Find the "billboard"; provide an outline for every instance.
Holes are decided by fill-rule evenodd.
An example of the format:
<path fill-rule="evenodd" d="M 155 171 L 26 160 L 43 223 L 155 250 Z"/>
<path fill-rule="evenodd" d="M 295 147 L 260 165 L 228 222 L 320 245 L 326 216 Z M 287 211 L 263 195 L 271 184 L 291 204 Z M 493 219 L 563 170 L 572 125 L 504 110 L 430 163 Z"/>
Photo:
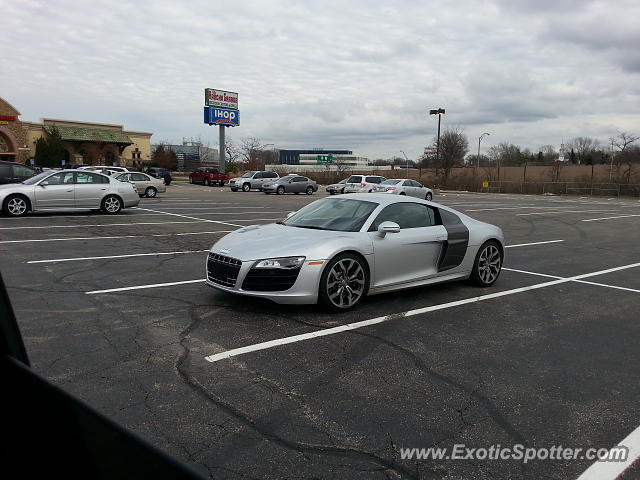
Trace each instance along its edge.
<path fill-rule="evenodd" d="M 213 107 L 204 107 L 204 123 L 212 125 L 239 126 L 239 110 Z"/>
<path fill-rule="evenodd" d="M 212 89 L 206 87 L 205 92 L 205 106 L 212 107 L 217 107 L 231 109 L 238 109 L 238 93 Z"/>

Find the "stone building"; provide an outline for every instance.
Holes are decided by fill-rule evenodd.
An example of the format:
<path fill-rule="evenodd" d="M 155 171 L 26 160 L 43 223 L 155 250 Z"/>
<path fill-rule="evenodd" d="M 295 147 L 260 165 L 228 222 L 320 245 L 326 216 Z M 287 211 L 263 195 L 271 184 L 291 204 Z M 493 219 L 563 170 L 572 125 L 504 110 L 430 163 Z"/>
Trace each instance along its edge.
<path fill-rule="evenodd" d="M 151 161 L 151 133 L 145 132 L 125 131 L 122 125 L 53 119 L 44 118 L 40 123 L 19 121 L 20 112 L 0 97 L 0 158 L 25 163 L 35 156 L 36 143 L 38 139 L 49 135 L 54 126 L 58 129 L 66 152 L 63 160 L 68 164 L 113 165 L 143 167 Z"/>

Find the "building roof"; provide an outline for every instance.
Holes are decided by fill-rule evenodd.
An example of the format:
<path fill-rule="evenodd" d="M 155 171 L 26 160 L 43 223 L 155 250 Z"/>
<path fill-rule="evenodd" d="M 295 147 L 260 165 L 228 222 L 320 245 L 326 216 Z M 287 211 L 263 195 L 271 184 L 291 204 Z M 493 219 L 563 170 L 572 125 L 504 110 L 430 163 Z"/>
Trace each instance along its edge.
<path fill-rule="evenodd" d="M 130 145 L 133 143 L 128 135 L 119 130 L 95 128 L 70 126 L 56 126 L 63 141 L 77 141 L 81 142 L 86 141 L 112 143 L 123 145 Z M 46 126 L 45 129 L 50 134 L 53 126 Z"/>

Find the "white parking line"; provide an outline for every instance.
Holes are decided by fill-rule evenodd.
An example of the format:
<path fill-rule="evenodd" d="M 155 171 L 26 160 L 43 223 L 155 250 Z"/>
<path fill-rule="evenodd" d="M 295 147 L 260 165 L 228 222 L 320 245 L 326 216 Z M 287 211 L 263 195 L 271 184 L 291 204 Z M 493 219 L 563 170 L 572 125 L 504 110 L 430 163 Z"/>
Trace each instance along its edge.
<path fill-rule="evenodd" d="M 232 226 L 240 227 L 243 225 L 240 225 L 219 221 L 188 216 L 180 214 L 173 213 L 137 207 L 137 209 L 142 210 L 158 213 L 163 213 L 167 215 L 176 216 L 193 220 L 199 220 L 214 223 L 227 225 Z"/>
<path fill-rule="evenodd" d="M 164 252 L 145 253 L 137 254 L 114 255 L 74 258 L 65 258 L 53 259 L 30 261 L 25 262 L 28 264 L 53 263 L 76 261 L 91 260 L 112 259 L 136 257 L 147 256 L 176 255 L 180 254 L 201 253 L 209 251 L 207 250 L 198 250 L 196 251 L 186 251 Z"/>
<path fill-rule="evenodd" d="M 149 285 L 134 286 L 132 287 L 115 288 L 106 290 L 99 290 L 86 292 L 87 295 L 97 294 L 118 292 L 125 291 L 143 289 L 162 287 L 178 285 L 194 283 L 201 283 L 206 281 L 203 278 L 198 280 L 194 280 L 174 282 L 165 283 Z"/>
<path fill-rule="evenodd" d="M 182 236 L 193 235 L 229 233 L 234 230 L 227 230 L 225 231 L 190 232 L 182 233 L 162 234 L 140 235 L 105 236 L 89 237 L 72 237 L 64 238 L 42 239 L 11 240 L 0 241 L 0 244 L 8 244 L 25 243 L 42 242 L 65 241 L 78 241 L 91 240 L 114 239 L 133 238 L 156 237 Z"/>
<path fill-rule="evenodd" d="M 607 217 L 588 219 L 581 220 L 584 222 L 588 222 L 604 220 L 615 219 L 621 218 L 636 217 L 640 217 L 640 215 L 636 214 L 634 215 L 623 215 Z"/>
<path fill-rule="evenodd" d="M 28 226 L 6 227 L 0 227 L 0 230 L 36 229 L 70 228 L 101 227 L 126 226 L 143 225 L 152 225 L 175 224 L 189 224 L 206 222 L 206 220 L 199 220 L 195 221 L 177 221 L 155 222 L 145 222 L 123 223 L 101 224 L 86 224 L 68 225 Z"/>
<path fill-rule="evenodd" d="M 631 288 L 613 285 L 594 282 L 583 280 L 573 280 L 574 282 L 615 289 L 636 293 L 640 293 L 640 290 Z M 503 267 L 503 270 L 526 274 L 544 277 L 549 278 L 562 279 L 566 277 L 557 276 L 522 270 Z"/>
<path fill-rule="evenodd" d="M 286 337 L 230 350 L 205 357 L 207 361 L 214 362 L 251 352 L 268 349 L 278 346 L 357 329 L 376 324 L 396 319 L 414 316 L 426 313 L 478 302 L 551 286 L 626 269 L 638 267 L 640 263 L 631 264 L 576 276 L 558 279 L 542 283 L 489 294 L 422 308 L 367 320 L 290 337 Z"/>
<path fill-rule="evenodd" d="M 546 241 L 536 242 L 521 244 L 510 245 L 506 245 L 505 248 L 513 248 L 527 246 L 537 245 L 553 243 L 564 242 L 564 240 L 549 240 L 551 241 Z"/>
<path fill-rule="evenodd" d="M 238 206 L 216 207 L 168 207 L 160 206 L 164 210 L 206 210 L 229 209 L 252 209 L 269 208 L 264 206 Z M 202 205 L 201 201 L 198 205 Z M 139 209 L 141 208 L 137 207 Z"/>
<path fill-rule="evenodd" d="M 566 213 L 616 213 L 616 212 L 604 210 L 566 210 L 564 211 L 539 212 L 534 212 L 517 214 L 517 216 L 543 215 L 553 214 Z"/>
<path fill-rule="evenodd" d="M 619 476 L 640 457 L 640 427 L 638 427 L 617 445 L 619 447 L 626 447 L 628 450 L 627 460 L 621 462 L 613 461 L 603 462 L 597 461 L 588 468 L 577 480 L 614 480 Z"/>

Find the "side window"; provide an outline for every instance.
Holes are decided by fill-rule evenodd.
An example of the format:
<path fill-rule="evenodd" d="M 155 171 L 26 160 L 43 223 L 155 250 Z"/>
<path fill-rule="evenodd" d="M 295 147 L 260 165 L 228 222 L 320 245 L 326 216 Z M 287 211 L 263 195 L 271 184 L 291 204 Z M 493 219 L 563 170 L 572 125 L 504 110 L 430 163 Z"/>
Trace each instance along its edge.
<path fill-rule="evenodd" d="M 74 176 L 73 172 L 65 172 L 61 173 L 55 174 L 47 178 L 45 181 L 49 183 L 49 185 L 54 185 L 73 184 L 73 176 Z"/>
<path fill-rule="evenodd" d="M 103 176 L 90 173 L 81 172 L 76 174 L 76 184 L 94 184 L 103 183 L 102 180 Z"/>
<path fill-rule="evenodd" d="M 361 176 L 356 175 L 352 175 L 347 181 L 347 183 L 361 183 Z"/>
<path fill-rule="evenodd" d="M 133 181 L 149 181 L 148 177 L 146 175 L 139 173 L 132 173 L 131 176 Z"/>
<path fill-rule="evenodd" d="M 258 172 L 254 175 L 253 179 L 261 179 L 263 178 L 263 174 L 262 172 Z"/>
<path fill-rule="evenodd" d="M 377 177 L 373 176 L 375 177 L 366 177 L 365 181 L 368 183 L 374 183 L 378 184 L 382 181 L 381 177 Z"/>
<path fill-rule="evenodd" d="M 442 209 L 439 210 L 441 220 L 444 225 L 458 225 L 462 224 L 462 222 L 459 217 L 455 214 L 446 210 Z"/>
<path fill-rule="evenodd" d="M 33 176 L 35 172 L 30 168 L 22 165 L 14 165 L 12 166 L 13 170 L 13 176 L 16 177 L 29 177 Z"/>
<path fill-rule="evenodd" d="M 268 172 L 269 178 L 278 178 L 278 174 L 275 172 Z"/>
<path fill-rule="evenodd" d="M 0 178 L 9 178 L 13 176 L 11 172 L 11 166 L 7 164 L 1 164 L 0 162 Z"/>
<path fill-rule="evenodd" d="M 296 182 L 306 182 L 307 180 L 307 178 L 298 176 L 296 177 L 294 177 L 293 181 Z"/>
<path fill-rule="evenodd" d="M 400 202 L 385 207 L 371 225 L 369 231 L 376 231 L 381 223 L 388 221 L 397 223 L 401 229 L 405 229 L 426 227 L 436 225 L 436 220 L 435 211 L 430 207 L 421 204 L 406 202 Z"/>

